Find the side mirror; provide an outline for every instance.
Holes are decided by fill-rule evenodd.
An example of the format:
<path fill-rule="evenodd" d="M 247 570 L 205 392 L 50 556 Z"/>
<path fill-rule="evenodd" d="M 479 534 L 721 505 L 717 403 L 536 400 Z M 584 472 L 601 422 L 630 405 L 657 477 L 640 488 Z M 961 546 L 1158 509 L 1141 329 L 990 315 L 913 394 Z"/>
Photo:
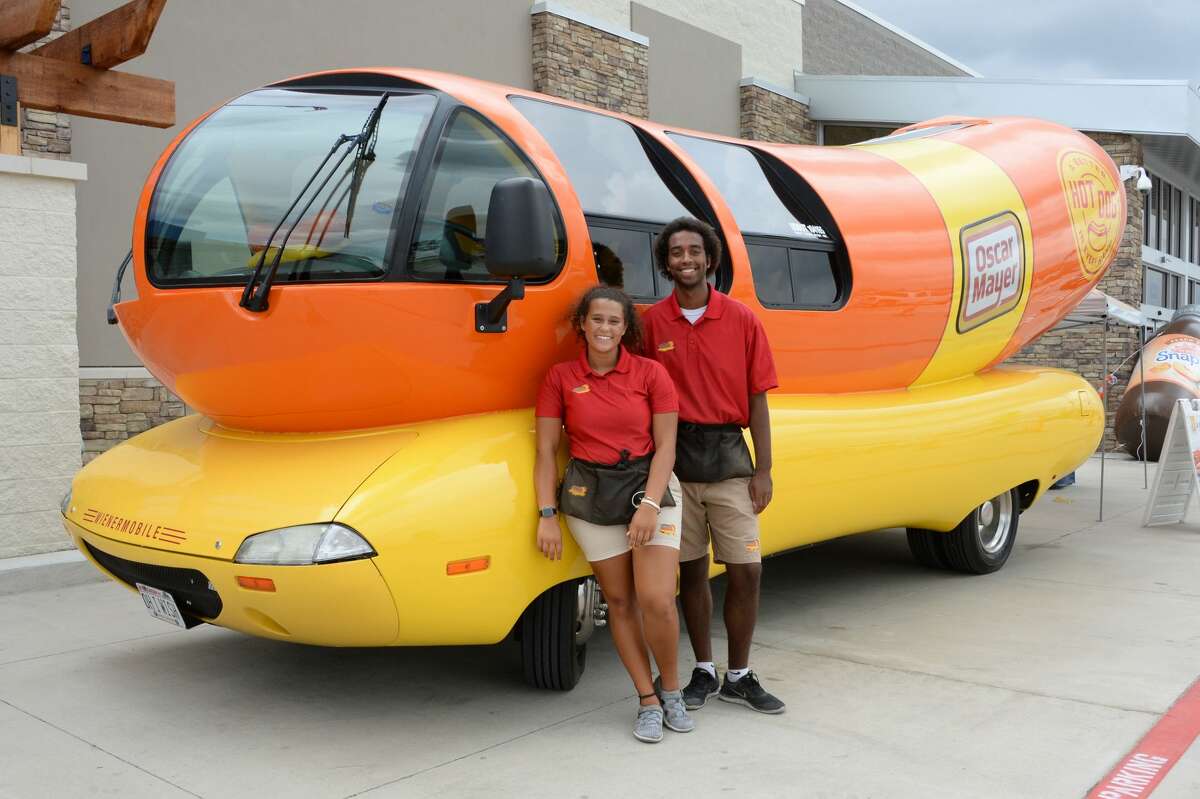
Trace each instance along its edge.
<path fill-rule="evenodd" d="M 507 310 L 509 303 L 524 298 L 524 279 L 552 276 L 557 270 L 557 231 L 553 201 L 545 184 L 534 178 L 520 177 L 499 181 L 493 188 L 489 203 L 485 241 L 485 263 L 490 274 L 509 279 L 509 284 L 492 301 L 475 305 L 475 330 L 480 333 L 502 333 L 507 331 Z"/>
<path fill-rule="evenodd" d="M 489 202 L 485 241 L 485 260 L 488 271 L 494 276 L 512 278 L 538 278 L 553 275 L 557 269 L 556 239 L 557 233 L 553 200 L 546 185 L 539 180 L 528 176 L 501 180 L 493 188 Z"/>

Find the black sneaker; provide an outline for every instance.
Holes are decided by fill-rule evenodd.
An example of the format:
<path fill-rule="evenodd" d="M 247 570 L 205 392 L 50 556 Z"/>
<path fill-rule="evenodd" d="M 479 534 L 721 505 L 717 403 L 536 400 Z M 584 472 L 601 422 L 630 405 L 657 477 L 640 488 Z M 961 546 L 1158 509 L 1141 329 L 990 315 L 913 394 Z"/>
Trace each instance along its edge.
<path fill-rule="evenodd" d="M 702 708 L 710 696 L 718 692 L 720 686 L 716 677 L 703 668 L 696 667 L 693 671 L 690 681 L 682 690 L 685 708 L 690 711 Z"/>
<path fill-rule="evenodd" d="M 758 712 L 769 714 L 779 714 L 784 712 L 786 705 L 762 687 L 756 675 L 751 671 L 738 680 L 731 682 L 727 672 L 721 686 L 718 698 L 724 701 L 742 704 Z M 687 696 L 687 689 L 684 689 L 684 695 Z"/>

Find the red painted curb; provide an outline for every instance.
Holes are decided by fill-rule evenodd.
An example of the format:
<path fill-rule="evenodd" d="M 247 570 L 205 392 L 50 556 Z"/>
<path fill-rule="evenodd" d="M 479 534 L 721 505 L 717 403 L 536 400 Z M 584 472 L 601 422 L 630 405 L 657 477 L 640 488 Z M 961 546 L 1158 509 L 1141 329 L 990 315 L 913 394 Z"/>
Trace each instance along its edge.
<path fill-rule="evenodd" d="M 1149 796 L 1188 749 L 1200 733 L 1200 679 L 1197 679 L 1180 697 L 1118 765 L 1088 793 L 1086 799 L 1140 799 Z"/>

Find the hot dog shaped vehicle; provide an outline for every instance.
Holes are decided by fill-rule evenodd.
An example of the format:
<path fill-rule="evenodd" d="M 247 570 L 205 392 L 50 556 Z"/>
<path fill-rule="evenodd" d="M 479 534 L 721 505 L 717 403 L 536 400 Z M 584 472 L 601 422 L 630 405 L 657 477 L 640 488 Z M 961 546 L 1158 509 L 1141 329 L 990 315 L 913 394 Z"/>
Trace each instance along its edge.
<path fill-rule="evenodd" d="M 1125 198 L 1112 161 L 1077 131 L 1029 119 L 939 119 L 847 149 L 773 145 L 680 130 L 494 84 L 426 71 L 377 69 L 309 74 L 250 92 L 200 118 L 171 144 L 150 173 L 136 213 L 132 253 L 138 297 L 114 305 L 123 331 L 150 371 L 198 412 L 122 443 L 81 470 L 64 505 L 65 525 L 81 551 L 103 571 L 140 592 L 153 613 L 185 625 L 206 622 L 269 638 L 336 647 L 494 643 L 513 633 L 520 639 L 528 681 L 568 689 L 579 679 L 593 622 L 588 564 L 570 541 L 563 561 L 547 562 L 535 548 L 533 400 L 546 367 L 577 352 L 567 309 L 598 278 L 650 303 L 671 289 L 651 265 L 651 239 L 667 220 L 688 213 L 713 223 L 726 244 L 715 285 L 759 314 L 774 350 L 781 386 L 772 396 L 775 498 L 761 525 L 764 555 L 868 529 L 907 527 L 914 555 L 925 564 L 981 573 L 999 569 L 1010 553 L 1020 512 L 1095 449 L 1104 423 L 1097 394 L 1078 376 L 1053 370 L 996 366 L 1062 317 L 1094 284 L 1114 256 L 1125 220 Z"/>

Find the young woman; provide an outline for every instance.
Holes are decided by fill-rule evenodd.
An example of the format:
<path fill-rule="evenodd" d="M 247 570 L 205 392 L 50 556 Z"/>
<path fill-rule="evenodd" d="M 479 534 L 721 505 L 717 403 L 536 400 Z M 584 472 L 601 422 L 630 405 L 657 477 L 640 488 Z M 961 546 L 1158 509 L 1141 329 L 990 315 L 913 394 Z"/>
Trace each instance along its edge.
<path fill-rule="evenodd" d="M 562 557 L 563 542 L 557 514 L 562 511 L 570 532 L 587 557 L 608 603 L 610 630 L 619 655 L 633 681 L 641 702 L 633 734 L 641 741 L 661 741 L 663 724 L 676 732 L 688 732 L 695 726 L 684 708 L 677 675 L 678 622 L 675 595 L 682 513 L 682 491 L 672 472 L 678 410 L 677 394 L 664 366 L 632 353 L 640 347 L 641 329 L 631 298 L 618 289 L 598 285 L 584 294 L 571 319 L 583 345 L 578 359 L 553 365 L 546 376 L 536 406 L 537 456 L 533 472 L 540 516 L 536 544 L 547 558 L 555 560 Z M 558 496 L 556 456 L 564 426 L 568 435 L 570 458 Z M 648 643 L 661 675 L 661 693 L 656 696 L 646 647 Z"/>

